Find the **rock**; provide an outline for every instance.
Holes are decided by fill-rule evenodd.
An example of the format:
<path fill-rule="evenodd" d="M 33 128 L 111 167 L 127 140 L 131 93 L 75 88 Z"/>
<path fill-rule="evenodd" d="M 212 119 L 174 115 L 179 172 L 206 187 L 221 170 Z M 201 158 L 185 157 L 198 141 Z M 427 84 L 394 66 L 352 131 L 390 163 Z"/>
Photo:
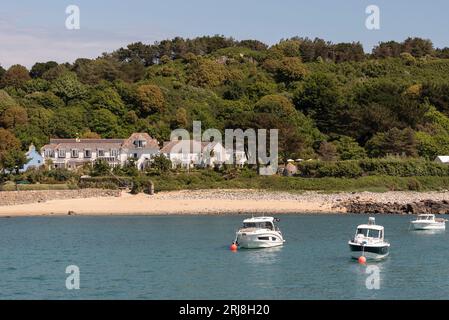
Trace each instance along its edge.
<path fill-rule="evenodd" d="M 68 211 L 68 215 L 75 215 L 75 212 L 73 211 Z"/>

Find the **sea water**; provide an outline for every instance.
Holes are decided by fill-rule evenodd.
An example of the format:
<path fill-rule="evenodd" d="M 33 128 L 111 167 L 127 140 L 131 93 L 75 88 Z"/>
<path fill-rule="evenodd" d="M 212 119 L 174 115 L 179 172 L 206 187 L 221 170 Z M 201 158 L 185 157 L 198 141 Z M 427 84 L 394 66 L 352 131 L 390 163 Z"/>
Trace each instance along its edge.
<path fill-rule="evenodd" d="M 236 230 L 246 216 L 233 215 L 229 216 L 164 216 L 54 217 L 0 218 L 0 299 L 449 299 L 449 232 L 426 232 L 409 230 L 410 216 L 376 215 L 376 222 L 384 226 L 387 240 L 391 243 L 390 255 L 385 261 L 361 265 L 351 259 L 347 242 L 353 235 L 358 224 L 366 223 L 368 215 L 280 215 L 280 227 L 286 240 L 284 247 L 269 249 L 229 251 L 229 246 L 234 239 Z M 76 266 L 79 271 L 79 289 L 68 290 L 67 279 L 73 275 L 65 272 L 68 266 Z"/>

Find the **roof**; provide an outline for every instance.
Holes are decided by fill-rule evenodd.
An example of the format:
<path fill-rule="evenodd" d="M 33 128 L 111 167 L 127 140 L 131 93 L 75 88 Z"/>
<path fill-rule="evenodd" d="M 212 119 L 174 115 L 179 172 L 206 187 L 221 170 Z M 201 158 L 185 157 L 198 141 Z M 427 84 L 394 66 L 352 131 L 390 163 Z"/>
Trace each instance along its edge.
<path fill-rule="evenodd" d="M 153 138 L 147 133 L 133 133 L 123 144 L 123 148 L 129 149 L 133 149 L 135 148 L 134 141 L 137 140 L 143 140 L 147 142 L 145 149 L 152 148 L 159 149 L 159 144 L 157 140 Z"/>
<path fill-rule="evenodd" d="M 251 217 L 253 218 L 246 219 L 242 222 L 246 223 L 250 223 L 265 222 L 273 222 L 274 220 L 274 218 L 272 217 Z"/>
<path fill-rule="evenodd" d="M 218 143 L 214 142 L 202 142 L 194 140 L 174 140 L 176 141 L 164 142 L 163 148 L 161 149 L 161 153 L 195 153 L 195 151 L 199 149 L 202 153 L 208 146 L 212 148 Z"/>
<path fill-rule="evenodd" d="M 435 161 L 439 161 L 443 163 L 449 163 L 449 156 L 437 156 L 435 160 Z"/>
<path fill-rule="evenodd" d="M 133 142 L 136 140 L 144 140 L 148 142 L 145 148 L 159 148 L 158 142 L 146 133 L 133 133 L 130 138 L 126 139 L 50 139 L 50 143 L 42 147 L 42 149 L 86 149 L 92 149 L 111 148 L 118 149 L 123 148 L 130 149 L 135 148 Z"/>
<path fill-rule="evenodd" d="M 375 225 L 363 224 L 361 225 L 360 225 L 356 228 L 364 229 L 381 230 L 385 229 L 384 228 L 383 226 Z"/>

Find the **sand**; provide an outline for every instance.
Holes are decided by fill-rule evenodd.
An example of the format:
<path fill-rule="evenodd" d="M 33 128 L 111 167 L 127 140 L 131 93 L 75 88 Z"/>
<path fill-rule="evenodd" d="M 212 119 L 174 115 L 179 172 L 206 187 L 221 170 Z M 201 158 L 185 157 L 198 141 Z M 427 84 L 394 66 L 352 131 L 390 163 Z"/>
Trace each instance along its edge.
<path fill-rule="evenodd" d="M 134 195 L 123 192 L 121 197 L 109 197 L 78 199 L 52 200 L 48 202 L 7 206 L 0 206 L 0 216 L 34 216 L 67 215 L 70 211 L 70 215 L 156 215 L 179 214 L 199 214 L 262 213 L 326 213 L 335 212 L 331 203 L 320 200 L 300 200 L 295 197 L 286 197 L 279 193 L 270 194 L 248 190 L 234 191 L 219 191 L 218 195 L 212 191 L 189 191 L 165 192 L 152 196 L 144 194 Z"/>
<path fill-rule="evenodd" d="M 184 191 L 162 192 L 152 196 L 144 194 L 134 195 L 122 192 L 120 197 L 103 197 L 54 200 L 38 203 L 4 206 L 0 206 L 0 217 L 69 215 L 95 215 L 165 215 L 184 214 L 188 215 L 205 214 L 215 215 L 220 214 L 259 214 L 264 213 L 271 214 L 294 213 L 346 213 L 346 208 L 343 204 L 348 201 L 374 201 L 378 203 L 395 203 L 404 204 L 422 200 L 449 201 L 449 192 L 387 192 L 383 193 L 359 192 L 326 194 L 315 192 L 294 193 L 259 190 L 186 190 Z"/>

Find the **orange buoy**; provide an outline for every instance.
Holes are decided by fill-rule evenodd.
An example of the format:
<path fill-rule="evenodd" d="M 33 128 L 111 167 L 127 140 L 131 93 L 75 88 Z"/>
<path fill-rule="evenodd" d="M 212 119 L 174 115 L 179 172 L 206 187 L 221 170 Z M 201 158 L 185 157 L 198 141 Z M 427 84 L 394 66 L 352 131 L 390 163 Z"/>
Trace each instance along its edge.
<path fill-rule="evenodd" d="M 230 250 L 233 251 L 237 251 L 238 248 L 236 244 L 234 243 L 230 246 Z"/>
<path fill-rule="evenodd" d="M 366 260 L 367 261 L 365 257 L 364 256 L 360 256 L 358 259 L 358 262 L 361 264 L 366 264 Z"/>

